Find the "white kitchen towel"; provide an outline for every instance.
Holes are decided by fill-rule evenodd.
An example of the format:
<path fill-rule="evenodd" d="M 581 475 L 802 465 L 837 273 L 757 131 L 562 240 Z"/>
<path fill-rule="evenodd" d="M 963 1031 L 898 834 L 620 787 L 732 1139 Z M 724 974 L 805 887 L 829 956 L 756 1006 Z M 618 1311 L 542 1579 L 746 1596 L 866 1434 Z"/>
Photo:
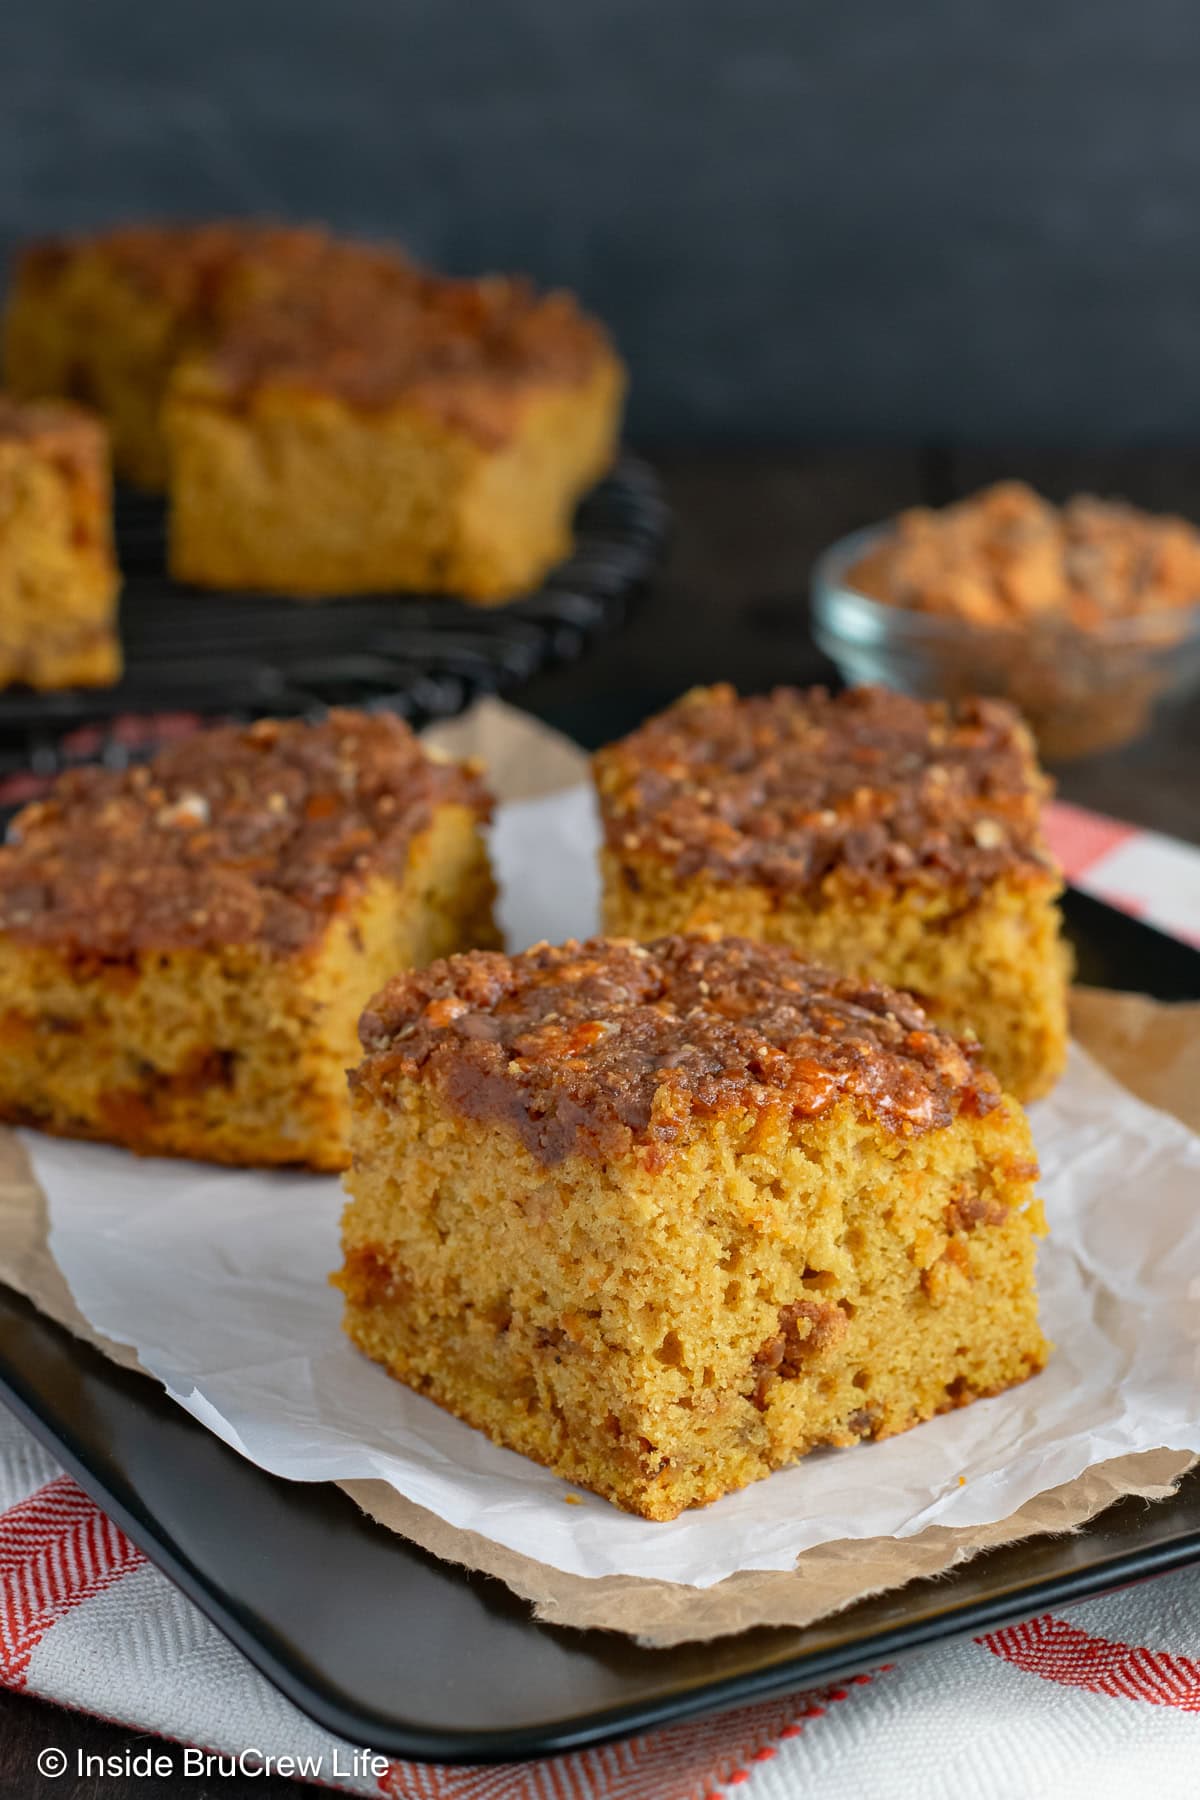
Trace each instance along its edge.
<path fill-rule="evenodd" d="M 1194 1800 L 1200 1768 L 1200 1572 L 1185 1571 L 975 1639 L 933 1649 L 837 1685 L 649 1733 L 611 1746 L 525 1765 L 449 1768 L 392 1762 L 328 1736 L 283 1699 L 116 1529 L 15 1421 L 0 1413 L 0 1678 L 6 1685 L 164 1737 L 163 1744 L 131 1739 L 129 1752 L 165 1756 L 176 1774 L 228 1774 L 230 1793 L 254 1793 L 254 1771 L 265 1765 L 355 1793 L 409 1800 L 802 1800 L 1127 1800 L 1131 1796 Z M 41 1752 L 55 1753 L 55 1712 L 47 1708 Z M 134 1775 L 127 1787 L 114 1780 L 112 1792 L 156 1791 Z M 32 1767 L 24 1794 L 39 1790 Z"/>

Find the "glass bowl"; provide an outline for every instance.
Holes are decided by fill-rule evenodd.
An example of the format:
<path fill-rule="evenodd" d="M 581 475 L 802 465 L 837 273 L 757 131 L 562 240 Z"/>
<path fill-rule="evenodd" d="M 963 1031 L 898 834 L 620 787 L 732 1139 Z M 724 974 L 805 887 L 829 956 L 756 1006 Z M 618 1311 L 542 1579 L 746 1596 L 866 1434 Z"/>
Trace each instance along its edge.
<path fill-rule="evenodd" d="M 1180 698 L 1200 684 L 1200 605 L 1113 619 L 1098 629 L 1084 629 L 1061 619 L 1002 629 L 978 626 L 944 615 L 920 612 L 871 599 L 848 584 L 848 570 L 889 532 L 888 524 L 853 533 L 827 548 L 814 567 L 811 585 L 813 638 L 849 684 L 879 683 L 921 698 L 955 699 L 973 694 L 1001 697 L 1015 704 L 1027 718 L 1046 760 L 1063 761 L 1117 748 L 1134 740 L 1149 727 L 1155 706 L 1162 700 Z"/>

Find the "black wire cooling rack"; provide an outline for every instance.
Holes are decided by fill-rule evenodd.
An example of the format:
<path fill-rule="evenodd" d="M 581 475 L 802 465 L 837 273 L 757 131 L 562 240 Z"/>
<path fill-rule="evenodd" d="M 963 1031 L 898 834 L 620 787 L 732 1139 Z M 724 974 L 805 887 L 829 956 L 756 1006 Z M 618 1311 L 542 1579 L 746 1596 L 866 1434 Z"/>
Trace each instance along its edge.
<path fill-rule="evenodd" d="M 548 667 L 579 657 L 592 639 L 619 628 L 655 568 L 667 540 L 668 514 L 656 477 L 643 462 L 627 454 L 579 507 L 574 553 L 534 595 L 494 608 L 473 607 L 452 598 L 394 594 L 302 603 L 282 596 L 198 590 L 171 581 L 165 566 L 165 511 L 161 500 L 128 491 L 118 493 L 115 511 L 117 547 L 124 583 L 120 608 L 126 673 L 113 689 L 36 694 L 21 689 L 0 693 L 0 805 L 20 800 L 63 766 L 80 761 L 126 762 L 205 719 L 316 713 L 333 704 L 393 710 L 416 723 L 453 715 L 479 696 L 504 690 Z"/>

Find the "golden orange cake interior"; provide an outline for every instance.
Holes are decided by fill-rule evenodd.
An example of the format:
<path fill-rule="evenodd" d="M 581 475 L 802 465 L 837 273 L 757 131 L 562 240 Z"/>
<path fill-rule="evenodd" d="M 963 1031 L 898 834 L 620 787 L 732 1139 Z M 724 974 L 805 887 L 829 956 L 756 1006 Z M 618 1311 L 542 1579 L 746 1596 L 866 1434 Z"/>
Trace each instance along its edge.
<path fill-rule="evenodd" d="M 76 408 L 53 402 L 21 403 L 0 394 L 0 685 L 25 684 L 40 689 L 110 685 L 121 675 L 121 655 L 116 616 L 119 585 L 110 521 L 111 487 L 106 438 L 100 423 Z"/>
<path fill-rule="evenodd" d="M 1066 1061 L 1068 964 L 1057 903 L 1063 882 L 1041 832 L 1041 806 L 1047 790 L 1028 732 L 1009 706 L 985 699 L 925 704 L 875 687 L 830 694 L 786 689 L 741 700 L 729 686 L 694 691 L 593 760 L 605 834 L 602 855 L 605 929 L 638 938 L 712 925 L 725 932 L 783 944 L 838 968 L 912 992 L 946 1030 L 979 1037 L 987 1063 L 1007 1090 L 1026 1101 L 1050 1089 Z"/>
<path fill-rule="evenodd" d="M 333 1169 L 345 1164 L 348 1117 L 346 1069 L 356 1059 L 357 1016 L 373 991 L 395 970 L 471 945 L 495 943 L 491 875 L 481 830 L 489 802 L 474 765 L 434 762 L 403 723 L 391 716 L 336 712 L 320 723 L 269 721 L 202 732 L 163 751 L 151 764 L 121 772 L 86 767 L 60 777 L 49 798 L 21 812 L 0 855 L 0 1117 L 70 1136 L 103 1138 L 140 1151 L 246 1164 L 297 1163 Z"/>
<path fill-rule="evenodd" d="M 1027 1378 L 1046 1359 L 1034 1292 L 1034 1239 L 1043 1229 L 1031 1136 L 1021 1108 L 908 998 L 804 963 L 784 947 L 672 936 L 645 947 L 614 939 L 536 948 L 522 955 L 464 954 L 391 982 L 363 1014 L 364 1060 L 353 1076 L 353 1155 L 343 1222 L 345 1329 L 367 1356 L 493 1438 L 645 1517 L 665 1520 L 764 1476 L 820 1445 L 846 1446 L 885 1436 Z"/>

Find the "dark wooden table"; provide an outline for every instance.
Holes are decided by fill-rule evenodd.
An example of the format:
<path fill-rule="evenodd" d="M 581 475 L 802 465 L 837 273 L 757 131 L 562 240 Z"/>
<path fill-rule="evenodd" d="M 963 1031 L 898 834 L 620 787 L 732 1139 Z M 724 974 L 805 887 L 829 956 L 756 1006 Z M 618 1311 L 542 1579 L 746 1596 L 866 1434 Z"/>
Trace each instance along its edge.
<path fill-rule="evenodd" d="M 663 454 L 658 457 L 678 523 L 672 554 L 659 584 L 623 634 L 596 649 L 584 662 L 537 679 L 513 698 L 590 746 L 620 734 L 690 685 L 724 678 L 749 691 L 783 681 L 802 684 L 826 679 L 830 672 L 808 636 L 806 594 L 809 569 L 816 554 L 834 538 L 918 502 L 940 504 L 1000 476 L 1022 475 L 1055 500 L 1078 491 L 1123 495 L 1144 506 L 1200 518 L 1200 451 L 1108 454 L 966 452 L 886 450 L 860 452 Z M 1142 743 L 1056 772 L 1064 797 L 1200 843 L 1200 704 L 1193 703 L 1162 718 Z M 46 1744 L 95 1754 L 120 1753 L 141 1740 L 125 1730 L 0 1691 L 0 1800 L 110 1800 L 119 1795 L 152 1794 L 159 1800 L 201 1800 L 238 1791 L 238 1782 L 153 1781 L 128 1784 L 119 1778 L 43 1779 L 36 1774 L 35 1755 Z M 255 1800 L 296 1800 L 315 1791 L 296 1782 L 255 1780 Z"/>

